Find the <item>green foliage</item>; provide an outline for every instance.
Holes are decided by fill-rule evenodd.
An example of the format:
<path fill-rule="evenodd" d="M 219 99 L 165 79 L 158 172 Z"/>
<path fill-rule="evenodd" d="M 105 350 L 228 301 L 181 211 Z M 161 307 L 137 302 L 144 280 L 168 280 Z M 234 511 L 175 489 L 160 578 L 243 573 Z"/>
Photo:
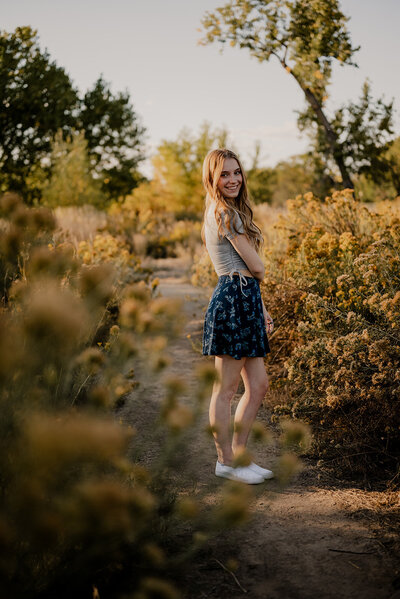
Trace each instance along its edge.
<path fill-rule="evenodd" d="M 76 130 L 84 132 L 88 147 L 92 174 L 96 173 L 102 182 L 103 191 L 107 197 L 124 196 L 136 186 L 141 179 L 136 169 L 143 157 L 142 139 L 144 132 L 132 107 L 127 93 L 112 94 L 107 83 L 101 77 L 95 82 L 94 87 L 81 98 L 64 69 L 56 65 L 47 52 L 40 49 L 37 32 L 29 27 L 19 27 L 12 33 L 1 31 L 0 36 L 0 89 L 3 100 L 0 109 L 0 191 L 17 191 L 31 204 L 35 199 L 40 199 L 43 182 L 51 173 L 48 159 L 51 151 L 51 145 L 57 131 L 61 130 L 64 140 Z"/>
<path fill-rule="evenodd" d="M 393 134 L 393 100 L 386 105 L 382 99 L 378 99 L 374 104 L 370 91 L 370 84 L 367 79 L 363 86 L 362 94 L 358 102 L 349 104 L 336 112 L 334 119 L 334 126 L 340 139 L 345 138 L 341 142 L 347 166 L 352 173 L 368 173 L 374 181 L 381 182 L 390 165 L 384 158 L 384 154 L 390 145 L 391 138 Z"/>
<path fill-rule="evenodd" d="M 355 178 L 356 191 L 360 198 L 367 202 L 373 202 L 388 199 L 394 199 L 400 195 L 400 139 L 398 136 L 394 141 L 390 143 L 389 148 L 378 158 L 381 163 L 381 167 L 377 177 L 371 172 L 366 172 Z"/>
<path fill-rule="evenodd" d="M 41 51 L 38 43 L 37 32 L 28 27 L 17 27 L 14 33 L 0 32 L 0 89 L 2 100 L 0 111 L 0 191 L 13 190 L 22 193 L 31 199 L 39 195 L 38 188 L 27 189 L 26 180 L 32 171 L 50 151 L 52 138 L 60 127 L 69 130 L 75 123 L 75 111 L 80 107 L 77 91 L 73 86 L 65 70 L 52 61 L 47 51 Z"/>
<path fill-rule="evenodd" d="M 164 210 L 175 213 L 177 217 L 191 216 L 198 217 L 203 210 L 204 198 L 204 192 L 202 184 L 202 166 L 204 158 L 208 151 L 215 147 L 225 147 L 227 143 L 227 132 L 223 130 L 212 130 L 208 123 L 204 123 L 201 127 L 199 134 L 196 136 L 187 129 L 181 131 L 176 141 L 163 141 L 157 149 L 156 153 L 152 160 L 154 172 L 152 180 L 139 186 L 129 199 L 130 203 L 138 207 L 144 206 L 156 210 Z"/>
<path fill-rule="evenodd" d="M 248 174 L 249 186 L 252 199 L 256 205 L 267 202 L 273 206 L 284 206 L 287 200 L 295 197 L 300 193 L 306 193 L 310 191 L 314 193 L 324 193 L 330 188 L 331 180 L 326 180 L 321 172 L 316 167 L 315 160 L 306 155 L 295 155 L 286 160 L 281 161 L 271 168 L 251 168 Z"/>
<path fill-rule="evenodd" d="M 307 2 L 300 0 L 289 1 L 283 0 L 234 0 L 217 9 L 214 13 L 207 12 L 202 22 L 206 35 L 202 43 L 209 43 L 215 41 L 245 48 L 260 61 L 269 60 L 271 56 L 276 56 L 279 60 L 305 87 L 309 87 L 321 102 L 330 78 L 333 58 L 344 64 L 354 64 L 351 57 L 359 48 L 352 47 L 346 25 L 347 19 L 339 9 L 338 0 L 311 0 Z"/>
<path fill-rule="evenodd" d="M 143 179 L 137 170 L 138 165 L 144 160 L 142 140 L 145 130 L 140 124 L 137 116 L 130 102 L 130 98 L 128 92 L 113 95 L 109 84 L 100 76 L 91 90 L 87 91 L 82 100 L 80 113 L 78 118 L 79 128 L 84 130 L 88 146 L 89 156 L 93 169 L 102 180 L 102 191 L 110 198 L 126 197 Z"/>
<path fill-rule="evenodd" d="M 59 130 L 54 139 L 50 156 L 52 168 L 51 178 L 44 183 L 42 189 L 42 199 L 45 204 L 52 207 L 58 206 L 91 204 L 101 207 L 105 202 L 105 197 L 101 190 L 101 184 L 99 179 L 94 179 L 91 172 L 85 137 L 83 132 L 75 133 L 64 142 L 61 130 Z"/>
<path fill-rule="evenodd" d="M 256 204 L 265 203 L 263 202 L 272 203 L 273 201 L 273 195 L 274 177 L 275 173 L 273 168 L 261 168 L 257 166 L 253 167 L 247 172 L 248 188 L 252 201 Z"/>
<path fill-rule="evenodd" d="M 393 100 L 387 104 L 381 98 L 374 102 L 370 90 L 370 84 L 368 80 L 364 83 L 360 99 L 354 103 L 350 102 L 336 111 L 331 121 L 331 125 L 336 133 L 341 152 L 348 172 L 352 174 L 365 175 L 371 182 L 379 184 L 387 180 L 394 180 L 396 167 L 389 158 L 388 150 L 393 142 Z M 310 109 L 299 115 L 299 124 L 302 129 L 310 128 L 313 147 L 312 152 L 316 158 L 322 159 L 325 171 L 333 180 L 338 179 L 337 166 L 332 157 L 323 127 L 316 121 L 312 110 Z"/>
<path fill-rule="evenodd" d="M 396 191 L 396 195 L 400 195 L 400 137 L 397 137 L 390 145 L 390 146 L 386 153 L 385 157 L 390 163 L 389 173 L 390 175 L 389 179 L 390 183 Z"/>
<path fill-rule="evenodd" d="M 287 199 L 293 199 L 299 194 L 303 194 L 311 191 L 316 194 L 324 195 L 329 189 L 331 185 L 331 180 L 327 180 L 325 174 L 319 170 L 314 157 L 311 159 L 307 153 L 302 155 L 294 156 L 277 164 L 274 169 L 275 179 L 273 189 L 273 203 L 276 205 L 285 205 Z"/>
<path fill-rule="evenodd" d="M 312 154 L 316 155 L 317 162 L 315 172 L 323 165 L 322 185 L 326 186 L 328 176 L 332 183 L 340 180 L 343 187 L 353 188 L 351 174 L 367 172 L 377 182 L 391 167 L 391 163 L 383 158 L 392 130 L 393 102 L 386 104 L 380 99 L 372 106 L 368 83 L 364 85 L 362 99 L 356 104 L 351 103 L 337 111 L 333 119 L 328 119 L 323 108 L 328 98 L 327 90 L 331 77 L 333 59 L 344 65 L 358 66 L 352 60 L 359 47 L 353 47 L 346 24 L 349 19 L 341 12 L 338 0 L 267 0 L 232 0 L 212 13 L 207 12 L 202 22 L 205 31 L 204 44 L 216 41 L 247 49 L 260 61 L 267 61 L 273 56 L 278 59 L 283 68 L 292 75 L 303 92 L 307 103 L 307 109 L 299 113 L 298 123 L 301 130 L 309 128 L 313 141 Z"/>
<path fill-rule="evenodd" d="M 331 464 L 365 474 L 372 473 L 391 478 L 396 471 L 400 448 L 398 403 L 399 397 L 398 366 L 400 355 L 399 333 L 400 325 L 399 299 L 400 295 L 400 222 L 395 212 L 372 213 L 348 193 L 337 192 L 322 203 L 310 193 L 288 202 L 288 214 L 281 217 L 278 227 L 286 239 L 286 250 L 279 253 L 269 250 L 266 255 L 269 273 L 264 290 L 268 308 L 276 317 L 280 351 L 286 348 L 286 401 L 274 408 L 277 414 L 288 414 L 312 425 L 314 439 L 313 450 Z M 282 291 L 292 295 L 293 300 L 287 304 Z M 291 314 L 289 319 L 283 318 L 288 309 Z"/>
<path fill-rule="evenodd" d="M 261 146 L 260 142 L 258 140 L 255 145 L 255 151 L 250 168 L 247 171 L 247 179 L 248 187 L 252 201 L 256 204 L 265 203 L 265 202 L 272 203 L 272 188 L 274 180 L 274 170 L 271 168 L 261 168 L 259 165 L 259 158 Z"/>
<path fill-rule="evenodd" d="M 141 184 L 122 202 L 113 202 L 108 211 L 113 224 L 114 230 L 124 235 L 138 252 L 158 258 L 176 256 L 181 250 L 193 253 L 200 242 L 201 216 L 204 209 L 204 191 L 202 183 L 202 166 L 205 154 L 214 147 L 224 147 L 227 142 L 227 133 L 223 130 L 211 130 L 209 123 L 204 123 L 196 137 L 187 129 L 182 130 L 176 141 L 162 141 L 153 160 L 154 173 L 152 180 Z"/>

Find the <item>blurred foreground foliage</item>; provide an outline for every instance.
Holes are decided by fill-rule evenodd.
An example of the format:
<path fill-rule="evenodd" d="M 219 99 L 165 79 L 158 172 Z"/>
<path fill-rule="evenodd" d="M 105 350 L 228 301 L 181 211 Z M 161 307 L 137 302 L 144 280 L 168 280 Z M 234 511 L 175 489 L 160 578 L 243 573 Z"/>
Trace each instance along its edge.
<path fill-rule="evenodd" d="M 178 588 L 194 554 L 205 545 L 211 534 L 248 521 L 251 491 L 239 484 L 226 484 L 214 507 L 203 501 L 202 492 L 178 481 L 191 459 L 187 448 L 215 378 L 214 366 L 203 364 L 196 374 L 194 398 L 190 407 L 179 400 L 186 386 L 183 380 L 171 377 L 164 382 L 164 397 L 158 402 L 139 391 L 135 399 L 141 421 L 152 428 L 148 438 L 138 427 L 121 423 L 119 408 L 138 385 L 135 369 L 139 362 L 149 380 L 161 375 L 169 361 L 168 342 L 182 331 L 182 302 L 159 297 L 148 273 L 140 270 L 140 261 L 108 240 L 100 247 L 94 237 L 92 246 L 75 246 L 58 232 L 52 211 L 27 208 L 16 195 L 6 194 L 0 201 L 1 242 L 0 247 L 1 288 L 0 337 L 0 479 L 0 595 L 6 597 L 116 597 L 131 596 L 137 599 L 182 597 Z M 300 449 L 309 432 L 303 427 L 298 434 L 286 430 L 282 442 L 285 450 L 280 468 L 283 482 L 299 468 L 292 441 Z M 146 459 L 149 443 L 158 442 L 157 454 L 153 460 Z M 264 441 L 267 434 L 257 426 L 254 431 L 254 440 Z"/>

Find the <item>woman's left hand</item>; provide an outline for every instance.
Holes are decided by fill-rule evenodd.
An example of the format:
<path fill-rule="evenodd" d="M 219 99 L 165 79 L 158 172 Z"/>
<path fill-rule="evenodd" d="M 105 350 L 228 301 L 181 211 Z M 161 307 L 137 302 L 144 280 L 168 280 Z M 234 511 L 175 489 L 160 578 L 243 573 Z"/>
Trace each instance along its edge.
<path fill-rule="evenodd" d="M 267 333 L 272 333 L 272 332 L 274 328 L 274 324 L 273 320 L 271 316 L 265 308 L 264 313 L 264 317 Z"/>

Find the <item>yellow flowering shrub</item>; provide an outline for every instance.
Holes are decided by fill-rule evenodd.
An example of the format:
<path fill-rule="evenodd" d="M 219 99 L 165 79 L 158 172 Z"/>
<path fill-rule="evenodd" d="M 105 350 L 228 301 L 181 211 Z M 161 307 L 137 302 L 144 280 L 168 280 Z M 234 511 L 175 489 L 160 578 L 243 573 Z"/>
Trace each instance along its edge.
<path fill-rule="evenodd" d="M 184 250 L 188 250 L 193 254 L 194 250 L 200 239 L 201 223 L 188 220 L 173 221 L 164 229 L 163 234 L 155 233 L 148 235 L 146 250 L 146 254 L 157 258 L 176 257 L 180 248 Z"/>
<path fill-rule="evenodd" d="M 314 438 L 313 451 L 334 465 L 365 473 L 373 470 L 384 476 L 392 476 L 397 469 L 400 446 L 400 413 L 398 406 L 400 394 L 400 220 L 395 210 L 383 218 L 352 198 L 351 192 L 347 189 L 321 201 L 309 194 L 288 202 L 287 214 L 281 217 L 277 227 L 287 238 L 286 252 L 279 257 L 267 252 L 267 276 L 262 289 L 267 308 L 274 318 L 276 330 L 273 337 L 270 361 L 275 369 L 279 363 L 278 385 L 274 397 L 276 415 L 289 414 L 312 425 Z M 281 350 L 275 361 L 274 348 Z"/>
<path fill-rule="evenodd" d="M 137 253 L 142 253 L 155 258 L 176 257 L 181 249 L 193 252 L 195 247 L 200 241 L 201 222 L 193 220 L 193 215 L 189 218 L 183 219 L 177 218 L 175 213 L 160 209 L 152 208 L 146 205 L 140 206 L 135 198 L 128 197 L 123 204 L 113 204 L 109 209 L 109 215 L 110 219 L 109 228 L 113 234 L 122 235 L 131 243 Z"/>
<path fill-rule="evenodd" d="M 192 267 L 191 268 L 191 281 L 193 285 L 201 287 L 212 287 L 216 285 L 219 277 L 216 274 L 208 253 L 203 245 L 202 245 L 199 250 L 195 253 Z"/>
<path fill-rule="evenodd" d="M 106 232 L 102 232 L 95 235 L 92 240 L 83 240 L 78 243 L 77 254 L 84 266 L 88 267 L 88 272 L 94 266 L 102 266 L 103 268 L 107 265 L 113 268 L 115 272 L 118 289 L 126 284 L 142 280 L 149 281 L 151 274 L 151 269 L 142 268 L 140 258 L 132 252 L 127 243 L 119 235 L 118 237 Z M 111 327 L 115 324 L 118 317 L 120 296 L 115 292 L 113 301 L 109 302 L 97 329 L 94 339 L 95 343 L 102 343 L 107 342 L 107 338 Z M 152 281 L 152 289 L 156 288 L 156 281 Z M 87 271 L 86 277 L 90 276 Z"/>
<path fill-rule="evenodd" d="M 150 575 L 159 575 L 163 580 L 163 565 L 155 566 L 145 549 L 147 539 L 151 540 L 157 552 L 163 536 L 155 533 L 160 517 L 162 491 L 156 475 L 144 467 L 139 477 L 135 463 L 127 459 L 128 450 L 135 441 L 135 429 L 117 423 L 111 411 L 136 385 L 131 359 L 140 353 L 152 375 L 161 370 L 159 357 L 179 329 L 181 316 L 180 306 L 153 296 L 152 286 L 144 281 L 131 283 L 123 292 L 118 292 L 118 273 L 110 263 L 128 264 L 132 257 L 113 239 L 91 245 L 91 259 L 80 265 L 72 247 L 65 244 L 57 245 L 52 237 L 55 224 L 50 211 L 27 208 L 17 196 L 7 195 L 0 199 L 0 214 L 5 233 L 0 244 L 0 265 L 3 273 L 2 308 L 0 315 L 0 467 L 2 482 L 0 505 L 0 595 L 6 597 L 32 596 L 45 591 L 49 596 L 59 596 L 61 592 L 75 595 L 120 571 L 124 560 L 135 564 L 136 577 L 131 581 L 133 591 Z M 97 331 L 109 303 L 114 302 L 116 293 L 121 294 L 118 324 L 112 325 L 106 344 L 95 344 Z M 191 423 L 191 417 L 175 401 L 175 414 L 171 415 L 172 431 L 167 423 L 160 423 L 172 437 Z M 138 303 L 136 310 L 126 304 L 133 301 Z M 172 453 L 173 443 L 167 441 Z"/>
<path fill-rule="evenodd" d="M 78 246 L 78 254 L 84 264 L 97 264 L 103 262 L 113 262 L 113 263 L 125 266 L 133 263 L 134 259 L 126 245 L 123 241 L 118 239 L 107 233 L 96 234 L 93 241 L 81 241 Z"/>

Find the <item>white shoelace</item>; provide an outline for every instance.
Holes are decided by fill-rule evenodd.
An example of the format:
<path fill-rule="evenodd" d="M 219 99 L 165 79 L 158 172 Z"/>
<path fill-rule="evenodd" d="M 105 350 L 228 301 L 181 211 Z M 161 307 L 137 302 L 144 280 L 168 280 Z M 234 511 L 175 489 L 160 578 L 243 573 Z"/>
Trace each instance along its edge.
<path fill-rule="evenodd" d="M 241 272 L 234 269 L 228 273 L 229 278 L 230 276 L 231 282 L 233 279 L 233 275 L 234 273 L 238 273 L 239 274 L 240 286 L 242 294 L 246 297 L 247 297 L 247 295 L 244 291 L 242 285 L 247 286 L 248 282 L 245 276 Z"/>

